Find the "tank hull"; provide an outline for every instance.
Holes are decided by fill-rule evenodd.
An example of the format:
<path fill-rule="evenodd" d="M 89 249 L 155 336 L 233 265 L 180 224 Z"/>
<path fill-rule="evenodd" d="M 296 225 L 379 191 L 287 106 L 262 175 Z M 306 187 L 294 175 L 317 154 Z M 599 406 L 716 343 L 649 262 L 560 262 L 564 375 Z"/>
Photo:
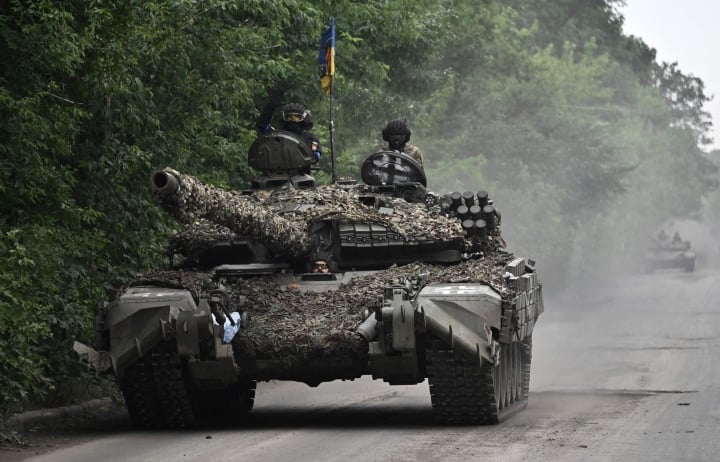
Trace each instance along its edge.
<path fill-rule="evenodd" d="M 644 260 L 645 271 L 651 273 L 659 269 L 677 269 L 692 272 L 695 268 L 696 255 L 693 251 L 689 251 L 685 249 L 679 250 L 667 248 L 649 250 L 645 255 Z"/>
<path fill-rule="evenodd" d="M 431 397 L 438 421 L 446 423 L 496 423 L 518 411 L 526 400 L 530 362 L 530 345 L 535 322 L 543 309 L 541 288 L 535 272 L 524 259 L 514 259 L 500 268 L 482 261 L 465 262 L 459 275 L 482 274 L 483 279 L 448 282 L 448 266 L 412 264 L 383 271 L 345 272 L 322 278 L 309 273 L 306 279 L 285 273 L 249 276 L 237 267 L 224 267 L 211 275 L 224 281 L 231 300 L 250 295 L 257 303 L 254 309 L 240 302 L 229 305 L 230 310 L 245 310 L 247 322 L 229 342 L 225 334 L 226 327 L 214 322 L 211 305 L 193 295 L 202 292 L 202 287 L 189 282 L 185 288 L 178 288 L 181 276 L 190 281 L 203 279 L 178 272 L 172 281 L 168 272 L 141 280 L 165 281 L 169 287 L 138 286 L 127 289 L 117 300 L 103 307 L 104 319 L 100 329 L 110 342 L 100 354 L 111 358 L 109 371 L 115 375 L 136 425 L 142 428 L 181 428 L 241 418 L 251 409 L 256 382 L 275 380 L 301 381 L 311 386 L 334 380 L 350 380 L 368 375 L 393 385 L 430 381 Z M 207 411 L 210 397 L 225 404 L 216 404 L 210 417 Z M 468 398 L 477 404 L 471 413 L 463 412 Z M 295 286 L 287 287 L 291 280 L 299 281 Z M 460 393 L 458 387 L 472 387 Z M 244 276 L 228 277 L 229 272 Z"/>

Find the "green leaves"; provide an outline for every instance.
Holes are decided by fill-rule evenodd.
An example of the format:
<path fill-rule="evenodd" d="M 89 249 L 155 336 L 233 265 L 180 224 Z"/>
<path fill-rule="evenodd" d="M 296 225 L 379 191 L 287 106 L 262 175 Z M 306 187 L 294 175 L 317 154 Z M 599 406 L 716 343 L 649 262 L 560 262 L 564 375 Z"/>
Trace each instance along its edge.
<path fill-rule="evenodd" d="M 419 0 L 382 0 L 176 1 L 134 0 L 111 2 L 89 1 L 9 0 L 0 13 L 0 97 L 0 345 L 0 413 L 31 400 L 62 396 L 65 376 L 80 376 L 69 345 L 74 338 L 89 340 L 95 304 L 133 273 L 161 262 L 166 238 L 176 227 L 155 205 L 148 189 L 148 176 L 154 169 L 171 166 L 218 185 L 242 189 L 254 174 L 246 163 L 247 150 L 256 136 L 254 122 L 270 88 L 285 89 L 285 102 L 300 101 L 313 111 L 316 132 L 326 149 L 318 179 L 330 181 L 329 102 L 320 91 L 316 72 L 318 39 L 330 16 L 336 17 L 338 36 L 334 112 L 339 175 L 357 175 L 360 162 L 382 144 L 380 130 L 390 118 L 406 118 L 412 130 L 412 143 L 423 149 L 430 188 L 438 192 L 487 188 L 504 214 L 504 230 L 514 251 L 537 257 L 543 264 L 564 269 L 553 274 L 559 280 L 583 268 L 584 262 L 604 258 L 592 243 L 615 239 L 628 262 L 645 232 L 666 219 L 696 213 L 704 195 L 717 186 L 717 171 L 700 150 L 710 126 L 702 80 L 683 74 L 676 64 L 656 64 L 653 50 L 639 39 L 623 36 L 616 0 Z"/>

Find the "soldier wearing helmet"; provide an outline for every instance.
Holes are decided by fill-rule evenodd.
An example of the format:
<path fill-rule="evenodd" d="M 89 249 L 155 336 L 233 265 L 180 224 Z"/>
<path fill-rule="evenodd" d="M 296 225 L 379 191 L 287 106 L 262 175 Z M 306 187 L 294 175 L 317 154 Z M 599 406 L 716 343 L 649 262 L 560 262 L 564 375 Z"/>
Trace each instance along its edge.
<path fill-rule="evenodd" d="M 404 120 L 399 119 L 395 119 L 388 122 L 382 130 L 382 136 L 384 141 L 388 142 L 388 149 L 395 151 L 399 151 L 409 155 L 422 167 L 424 168 L 423 156 L 419 148 L 413 145 L 407 143 L 411 137 L 411 132 Z"/>
<path fill-rule="evenodd" d="M 299 103 L 289 103 L 284 106 L 282 110 L 282 124 L 280 129 L 294 133 L 302 138 L 311 148 L 315 155 L 318 161 L 322 154 L 320 143 L 318 137 L 309 131 L 313 126 L 310 111 L 303 105 Z M 256 129 L 262 134 L 274 130 L 270 123 L 274 112 L 282 103 L 284 92 L 278 89 L 270 91 L 268 102 L 262 110 L 256 122 Z"/>

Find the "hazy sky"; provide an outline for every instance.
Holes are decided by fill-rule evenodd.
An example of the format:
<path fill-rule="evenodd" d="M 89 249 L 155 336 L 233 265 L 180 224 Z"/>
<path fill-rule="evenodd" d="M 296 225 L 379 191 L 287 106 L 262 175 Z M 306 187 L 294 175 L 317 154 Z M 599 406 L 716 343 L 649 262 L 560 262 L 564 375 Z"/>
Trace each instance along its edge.
<path fill-rule="evenodd" d="M 720 23 L 720 0 L 626 0 L 627 6 L 620 10 L 625 19 L 624 32 L 639 37 L 651 47 L 657 49 L 657 62 L 677 62 L 682 72 L 702 79 L 705 85 L 706 95 L 714 97 L 713 101 L 706 104 L 706 110 L 712 115 L 714 127 L 712 134 L 715 143 L 709 148 L 720 149 L 720 41 L 717 34 L 712 32 Z"/>

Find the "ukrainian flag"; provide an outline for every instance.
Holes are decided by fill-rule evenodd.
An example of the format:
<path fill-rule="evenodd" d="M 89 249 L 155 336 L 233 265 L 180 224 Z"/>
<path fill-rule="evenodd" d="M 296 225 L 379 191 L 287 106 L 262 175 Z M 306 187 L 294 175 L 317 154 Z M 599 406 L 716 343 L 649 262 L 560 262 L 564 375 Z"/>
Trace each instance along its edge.
<path fill-rule="evenodd" d="M 324 31 L 320 39 L 319 60 L 319 74 L 322 90 L 326 95 L 331 92 L 333 80 L 335 72 L 335 43 L 336 39 L 335 26 L 335 20 L 331 17 L 329 28 Z"/>

